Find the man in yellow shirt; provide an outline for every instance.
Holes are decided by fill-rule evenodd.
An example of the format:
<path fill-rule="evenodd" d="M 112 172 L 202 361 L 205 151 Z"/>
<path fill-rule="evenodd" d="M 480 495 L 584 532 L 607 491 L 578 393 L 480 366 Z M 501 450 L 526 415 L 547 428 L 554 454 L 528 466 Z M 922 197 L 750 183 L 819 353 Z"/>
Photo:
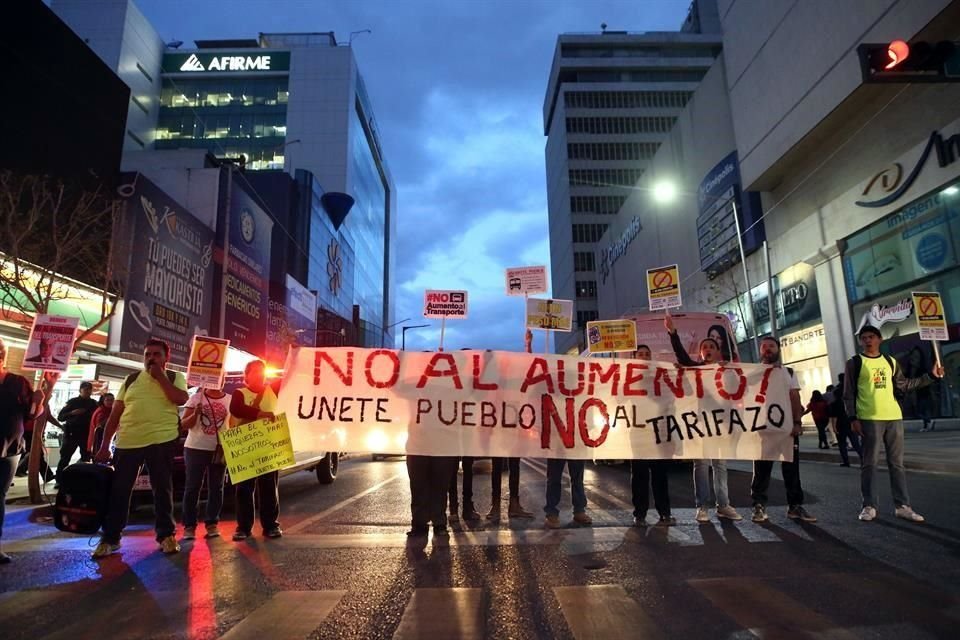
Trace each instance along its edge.
<path fill-rule="evenodd" d="M 120 388 L 104 431 L 103 441 L 95 456 L 96 462 L 105 462 L 110 459 L 110 443 L 116 433 L 117 439 L 113 463 L 115 468 L 109 504 L 100 542 L 93 554 L 95 559 L 110 555 L 119 549 L 121 534 L 126 524 L 133 487 L 143 462 L 147 464 L 154 497 L 156 539 L 164 553 L 177 553 L 180 549 L 175 537 L 176 524 L 173 515 L 173 494 L 172 471 L 175 447 L 179 432 L 177 407 L 187 402 L 186 380 L 181 373 L 166 370 L 170 347 L 162 340 L 149 339 L 144 346 L 144 371 L 129 375 Z"/>
<path fill-rule="evenodd" d="M 901 409 L 894 395 L 894 389 L 905 392 L 932 384 L 933 378 L 927 374 L 914 378 L 906 378 L 895 360 L 880 351 L 883 336 L 877 327 L 866 325 L 858 332 L 862 353 L 853 357 L 846 363 L 843 394 L 844 404 L 853 432 L 862 435 L 861 483 L 862 507 L 859 518 L 862 522 L 876 519 L 879 497 L 874 482 L 875 469 L 878 461 L 880 441 L 884 444 L 896 516 L 914 522 L 923 522 L 925 518 L 911 509 L 903 462 L 904 432 Z M 943 366 L 935 365 L 931 375 L 942 378 L 944 374 Z"/>

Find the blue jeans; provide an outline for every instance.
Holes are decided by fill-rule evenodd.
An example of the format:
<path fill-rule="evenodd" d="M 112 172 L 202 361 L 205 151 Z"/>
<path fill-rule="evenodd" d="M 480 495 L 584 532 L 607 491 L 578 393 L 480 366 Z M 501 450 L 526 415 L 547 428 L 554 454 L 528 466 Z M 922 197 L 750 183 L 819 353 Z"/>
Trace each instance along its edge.
<path fill-rule="evenodd" d="M 584 483 L 585 460 L 548 459 L 547 464 L 546 503 L 543 511 L 548 515 L 559 515 L 558 507 L 562 491 L 562 478 L 564 466 L 568 466 L 570 478 L 573 509 L 574 513 L 585 513 L 587 502 Z"/>
<path fill-rule="evenodd" d="M 20 454 L 0 458 L 0 537 L 2 537 L 3 522 L 5 517 L 5 504 L 7 492 L 13 481 L 20 458 Z"/>
<path fill-rule="evenodd" d="M 710 485 L 708 471 L 711 466 L 713 470 L 713 480 L 717 508 L 729 506 L 727 466 L 725 460 L 695 460 L 693 467 L 693 476 L 696 506 L 706 508 L 710 500 Z"/>
<path fill-rule="evenodd" d="M 218 524 L 223 503 L 223 494 L 224 478 L 226 469 L 225 465 L 211 463 L 214 451 L 202 450 L 184 447 L 185 483 L 183 502 L 183 523 L 185 527 L 196 527 L 199 496 L 205 474 L 207 478 L 207 496 L 205 525 Z"/>
<path fill-rule="evenodd" d="M 902 420 L 882 421 L 862 420 L 863 442 L 863 456 L 861 462 L 861 489 L 863 506 L 877 508 L 879 501 L 878 491 L 874 483 L 875 469 L 879 459 L 880 442 L 883 441 L 889 473 L 893 500 L 896 507 L 910 505 L 903 462 L 904 440 L 904 429 Z"/>

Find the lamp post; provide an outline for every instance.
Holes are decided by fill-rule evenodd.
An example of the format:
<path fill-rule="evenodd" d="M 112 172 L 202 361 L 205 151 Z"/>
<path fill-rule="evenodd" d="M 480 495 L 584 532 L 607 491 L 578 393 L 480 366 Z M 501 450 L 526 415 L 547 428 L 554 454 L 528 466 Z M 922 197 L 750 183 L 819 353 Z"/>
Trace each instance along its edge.
<path fill-rule="evenodd" d="M 390 325 L 384 328 L 381 332 L 381 349 L 384 345 L 384 338 L 386 333 L 392 328 L 404 322 L 407 322 L 413 318 L 408 318 L 401 320 Z"/>
<path fill-rule="evenodd" d="M 330 334 L 338 336 L 340 338 L 338 346 L 343 346 L 345 341 L 346 333 L 346 329 L 342 326 L 338 331 L 331 329 L 325 329 L 321 328 L 316 330 L 318 334 Z"/>
<path fill-rule="evenodd" d="M 412 329 L 422 328 L 429 327 L 429 324 L 422 324 L 418 325 L 402 326 L 402 343 L 401 350 L 405 350 L 405 335 L 407 330 Z"/>
<path fill-rule="evenodd" d="M 735 226 L 736 235 L 747 295 L 747 319 L 753 328 L 753 343 L 755 353 L 759 356 L 759 352 L 756 321 L 754 315 L 752 289 L 745 258 L 745 253 L 739 218 L 739 213 L 736 201 L 736 192 L 730 199 Z M 657 202 L 664 203 L 672 202 L 679 193 L 675 185 L 666 181 L 661 181 L 654 186 L 652 190 L 654 198 Z M 720 199 L 709 195 L 716 201 Z M 769 304 L 773 304 L 773 300 L 769 300 Z M 695 195 L 689 193 L 683 195 Z"/>

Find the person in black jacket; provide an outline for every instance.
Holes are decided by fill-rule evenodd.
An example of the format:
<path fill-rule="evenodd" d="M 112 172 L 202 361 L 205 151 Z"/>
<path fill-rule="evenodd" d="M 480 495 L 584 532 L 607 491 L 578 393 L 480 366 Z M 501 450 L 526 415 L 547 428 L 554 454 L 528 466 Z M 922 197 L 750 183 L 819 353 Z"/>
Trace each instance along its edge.
<path fill-rule="evenodd" d="M 75 452 L 79 449 L 81 461 L 88 461 L 92 458 L 87 446 L 91 418 L 97 407 L 97 402 L 91 397 L 93 388 L 92 383 L 85 381 L 80 384 L 79 396 L 69 399 L 58 414 L 58 420 L 62 423 L 64 431 L 60 452 L 60 459 L 57 466 L 56 475 L 60 477 L 61 472 L 68 466 Z"/>

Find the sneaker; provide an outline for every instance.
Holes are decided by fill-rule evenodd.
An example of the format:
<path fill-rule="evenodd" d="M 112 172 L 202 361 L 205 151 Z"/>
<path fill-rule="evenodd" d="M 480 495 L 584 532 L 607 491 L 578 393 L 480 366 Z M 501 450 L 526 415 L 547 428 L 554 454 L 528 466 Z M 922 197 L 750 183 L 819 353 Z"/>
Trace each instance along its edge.
<path fill-rule="evenodd" d="M 185 527 L 182 537 L 182 540 L 194 540 L 196 536 L 196 527 Z"/>
<path fill-rule="evenodd" d="M 241 530 L 236 530 L 232 537 L 232 541 L 242 541 L 247 539 L 250 535 L 249 533 Z"/>
<path fill-rule="evenodd" d="M 545 527 L 551 529 L 558 529 L 562 526 L 559 519 L 559 515 L 547 515 L 545 518 Z"/>
<path fill-rule="evenodd" d="M 638 527 L 646 527 L 648 523 L 647 522 L 645 517 L 638 516 L 634 516 L 633 521 L 633 526 Z"/>
<path fill-rule="evenodd" d="M 727 505 L 722 507 L 717 508 L 716 513 L 718 518 L 725 518 L 733 521 L 737 521 L 742 520 L 742 517 L 731 505 Z"/>
<path fill-rule="evenodd" d="M 217 523 L 207 524 L 205 527 L 206 531 L 205 535 L 206 539 L 220 537 L 220 532 Z"/>
<path fill-rule="evenodd" d="M 467 521 L 476 521 L 481 519 L 482 517 L 471 504 L 464 507 L 462 514 L 463 519 Z"/>
<path fill-rule="evenodd" d="M 760 504 L 756 504 L 753 508 L 752 521 L 755 522 L 766 522 L 769 518 L 764 505 Z"/>
<path fill-rule="evenodd" d="M 100 542 L 92 554 L 92 559 L 99 559 L 111 555 L 120 549 L 120 543 L 110 543 L 102 540 Z"/>
<path fill-rule="evenodd" d="M 930 429 L 928 427 L 924 426 L 918 431 L 921 432 L 921 433 L 930 431 Z"/>
<path fill-rule="evenodd" d="M 877 516 L 877 510 L 873 507 L 867 506 L 863 508 L 858 517 L 860 521 L 873 521 Z"/>
<path fill-rule="evenodd" d="M 264 536 L 268 538 L 278 538 L 282 537 L 283 533 L 280 527 L 274 527 L 264 532 Z"/>
<path fill-rule="evenodd" d="M 804 522 L 812 523 L 817 521 L 816 517 L 810 514 L 805 509 L 802 505 L 795 505 L 788 508 L 787 517 L 794 520 L 798 519 Z"/>
<path fill-rule="evenodd" d="M 924 517 L 912 510 L 911 506 L 903 505 L 896 508 L 895 513 L 896 517 L 914 522 L 924 522 Z"/>
<path fill-rule="evenodd" d="M 459 515 L 455 512 L 453 512 L 449 514 L 448 519 L 449 524 L 454 525 L 459 524 L 460 520 Z"/>
<path fill-rule="evenodd" d="M 676 525 L 676 518 L 670 515 L 661 515 L 655 526 L 672 526 Z"/>
<path fill-rule="evenodd" d="M 492 521 L 499 521 L 501 518 L 501 509 L 498 503 L 490 507 L 491 508 L 486 516 L 486 519 Z"/>
<path fill-rule="evenodd" d="M 180 551 L 180 546 L 173 535 L 164 538 L 159 542 L 161 550 L 165 554 L 174 554 Z"/>
<path fill-rule="evenodd" d="M 0 551 L 0 564 L 8 564 L 12 562 L 12 557 L 4 552 Z"/>
<path fill-rule="evenodd" d="M 592 525 L 592 519 L 589 515 L 584 512 L 575 513 L 573 517 L 573 522 L 581 526 L 588 526 Z"/>
<path fill-rule="evenodd" d="M 406 533 L 407 537 L 426 537 L 430 530 L 426 527 L 414 527 Z"/>
<path fill-rule="evenodd" d="M 697 522 L 705 523 L 710 521 L 710 517 L 708 513 L 706 508 L 700 506 L 697 510 L 695 518 Z"/>

